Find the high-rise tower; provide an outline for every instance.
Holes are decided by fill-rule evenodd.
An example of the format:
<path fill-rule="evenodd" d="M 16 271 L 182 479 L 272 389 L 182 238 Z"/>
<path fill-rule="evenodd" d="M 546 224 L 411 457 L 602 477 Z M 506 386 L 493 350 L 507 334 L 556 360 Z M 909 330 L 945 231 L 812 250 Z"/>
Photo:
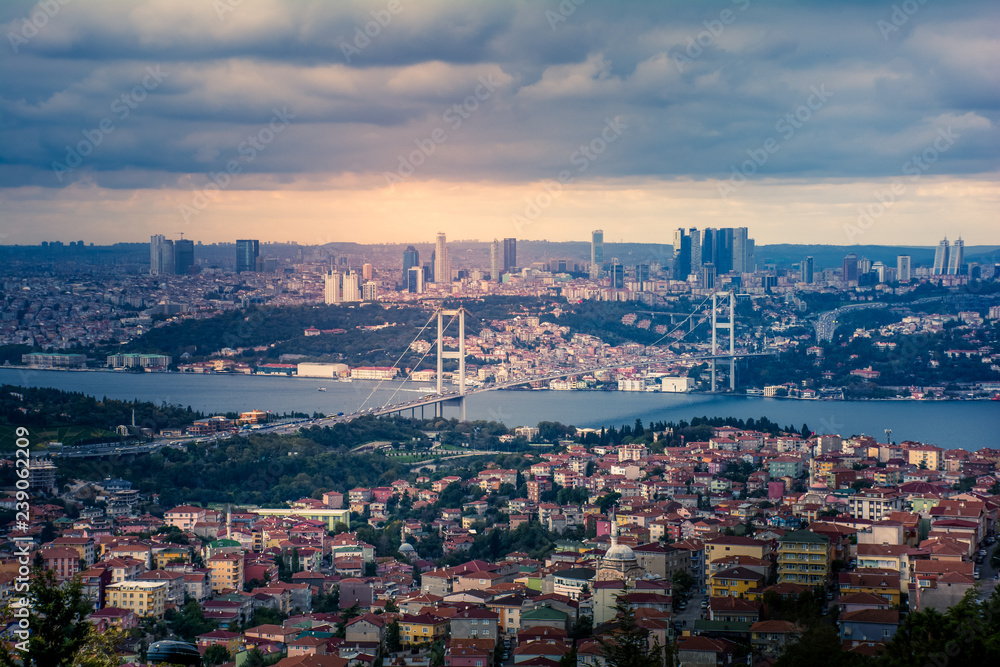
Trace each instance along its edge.
<path fill-rule="evenodd" d="M 935 254 L 933 270 L 933 275 L 941 275 L 946 274 L 950 265 L 949 260 L 950 250 L 947 238 L 944 238 L 938 245 Z"/>
<path fill-rule="evenodd" d="M 518 266 L 516 254 L 516 238 L 509 237 L 504 239 L 503 244 L 503 267 L 505 272 L 510 270 Z"/>
<path fill-rule="evenodd" d="M 592 233 L 590 273 L 591 278 L 597 278 L 601 275 L 604 259 L 603 230 L 594 230 Z"/>
<path fill-rule="evenodd" d="M 950 275 L 960 275 L 962 271 L 962 267 L 964 262 L 964 241 L 960 238 L 953 242 L 950 254 L 947 273 Z"/>
<path fill-rule="evenodd" d="M 899 255 L 897 258 L 897 280 L 900 282 L 906 282 L 910 281 L 912 277 L 911 268 L 911 255 Z"/>
<path fill-rule="evenodd" d="M 181 275 L 185 275 L 189 273 L 194 265 L 194 242 L 189 239 L 181 239 L 174 242 L 174 273 Z"/>
<path fill-rule="evenodd" d="M 490 247 L 490 262 L 491 272 L 490 276 L 491 280 L 498 282 L 501 280 L 501 274 L 504 270 L 503 261 L 503 250 L 500 240 L 494 239 Z"/>
<path fill-rule="evenodd" d="M 150 243 L 150 275 L 172 274 L 175 270 L 174 251 L 173 241 L 167 239 L 162 235 L 152 235 Z"/>
<path fill-rule="evenodd" d="M 434 282 L 441 284 L 450 284 L 451 280 L 451 269 L 448 252 L 446 237 L 445 232 L 439 232 L 437 236 L 434 263 Z"/>
<path fill-rule="evenodd" d="M 811 256 L 807 256 L 802 260 L 800 264 L 801 282 L 808 284 L 814 283 L 814 258 Z"/>
<path fill-rule="evenodd" d="M 257 270 L 257 259 L 259 256 L 259 240 L 236 240 L 236 273 L 249 272 L 253 272 Z"/>

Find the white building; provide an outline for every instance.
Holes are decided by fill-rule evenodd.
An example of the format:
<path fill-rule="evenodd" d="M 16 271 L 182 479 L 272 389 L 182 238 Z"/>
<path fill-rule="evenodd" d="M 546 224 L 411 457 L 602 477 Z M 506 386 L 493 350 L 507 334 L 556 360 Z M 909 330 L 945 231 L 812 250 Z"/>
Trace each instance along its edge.
<path fill-rule="evenodd" d="M 690 391 L 694 389 L 694 382 L 692 378 L 688 377 L 678 377 L 669 376 L 661 378 L 661 391 L 673 393 L 684 392 Z"/>
<path fill-rule="evenodd" d="M 319 363 L 307 362 L 297 364 L 297 376 L 302 377 L 331 378 L 338 377 L 349 372 L 349 368 L 346 364 L 330 363 Z"/>

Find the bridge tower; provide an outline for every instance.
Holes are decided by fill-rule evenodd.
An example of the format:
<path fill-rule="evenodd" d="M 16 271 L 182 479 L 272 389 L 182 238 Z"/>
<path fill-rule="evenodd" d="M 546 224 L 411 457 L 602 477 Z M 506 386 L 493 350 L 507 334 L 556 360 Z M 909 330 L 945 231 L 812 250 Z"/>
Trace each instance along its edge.
<path fill-rule="evenodd" d="M 458 401 L 460 408 L 462 421 L 466 420 L 465 405 L 466 388 L 465 347 L 465 308 L 454 310 L 437 309 L 437 362 L 436 389 L 439 396 L 443 394 L 443 359 L 448 358 L 454 358 L 459 360 L 459 394 Z M 457 352 L 445 352 L 443 348 L 443 317 L 446 315 L 458 318 L 459 328 L 459 348 Z M 435 416 L 443 416 L 443 403 L 436 403 L 435 408 Z"/>
<path fill-rule="evenodd" d="M 718 322 L 718 297 L 724 297 L 728 294 L 724 292 L 716 292 L 712 294 L 712 329 L 711 352 L 713 356 L 711 363 L 711 392 L 717 392 L 716 366 L 718 351 L 717 329 L 729 329 L 729 351 L 730 367 L 729 371 L 730 391 L 735 391 L 735 292 L 728 292 L 729 300 L 729 315 L 728 322 Z"/>

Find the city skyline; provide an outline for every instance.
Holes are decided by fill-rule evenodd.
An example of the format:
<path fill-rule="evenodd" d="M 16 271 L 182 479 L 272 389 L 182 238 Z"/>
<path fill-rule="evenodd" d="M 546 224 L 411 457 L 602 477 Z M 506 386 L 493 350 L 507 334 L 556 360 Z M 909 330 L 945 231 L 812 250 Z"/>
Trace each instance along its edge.
<path fill-rule="evenodd" d="M 892 7 L 841 2 L 792 9 L 739 2 L 634 4 L 627 11 L 597 3 L 400 4 L 392 14 L 383 3 L 223 3 L 227 12 L 201 2 L 65 4 L 39 28 L 23 29 L 36 4 L 14 1 L 0 8 L 10 47 L 0 52 L 7 112 L 0 170 L 0 203 L 7 214 L 2 244 L 26 244 L 70 236 L 111 244 L 125 228 L 139 239 L 177 229 L 211 242 L 242 236 L 271 240 L 386 242 L 412 233 L 467 238 L 471 230 L 490 229 L 489 236 L 570 240 L 596 228 L 615 228 L 614 239 L 641 242 L 666 227 L 752 227 L 758 242 L 890 243 L 900 236 L 925 246 L 937 243 L 941 221 L 964 238 L 994 234 L 998 189 L 997 6 L 989 2 L 929 3 L 897 16 Z"/>

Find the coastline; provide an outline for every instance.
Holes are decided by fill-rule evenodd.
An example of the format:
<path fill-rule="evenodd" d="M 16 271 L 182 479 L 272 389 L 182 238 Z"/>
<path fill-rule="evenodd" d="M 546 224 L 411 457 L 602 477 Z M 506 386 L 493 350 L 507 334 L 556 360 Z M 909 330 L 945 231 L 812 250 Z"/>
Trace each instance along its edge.
<path fill-rule="evenodd" d="M 993 401 L 992 397 L 967 398 L 951 397 L 918 399 L 909 397 L 867 398 L 842 399 L 838 398 L 810 398 L 783 396 L 773 396 L 769 397 L 739 393 L 701 391 L 697 390 L 685 392 L 628 392 L 615 389 L 587 389 L 555 390 L 545 387 L 520 389 L 514 388 L 505 388 L 495 390 L 509 392 L 548 391 L 563 393 L 582 392 L 580 393 L 611 392 L 623 394 L 657 394 L 711 396 L 725 396 L 736 398 L 838 403 L 901 402 L 972 402 Z M 142 373 L 120 369 L 98 368 L 41 368 L 18 365 L 2 365 L 0 369 L 27 372 L 64 372 L 103 373 L 141 377 L 148 375 L 240 377 L 273 378 L 324 381 L 339 383 L 344 381 L 338 378 L 312 377 L 280 374 L 235 373 L 227 372 L 187 373 L 176 371 L 146 371 Z M 369 383 L 390 382 L 385 380 L 352 379 L 348 382 Z M 410 383 L 431 382 L 422 380 L 416 381 L 410 380 Z"/>

